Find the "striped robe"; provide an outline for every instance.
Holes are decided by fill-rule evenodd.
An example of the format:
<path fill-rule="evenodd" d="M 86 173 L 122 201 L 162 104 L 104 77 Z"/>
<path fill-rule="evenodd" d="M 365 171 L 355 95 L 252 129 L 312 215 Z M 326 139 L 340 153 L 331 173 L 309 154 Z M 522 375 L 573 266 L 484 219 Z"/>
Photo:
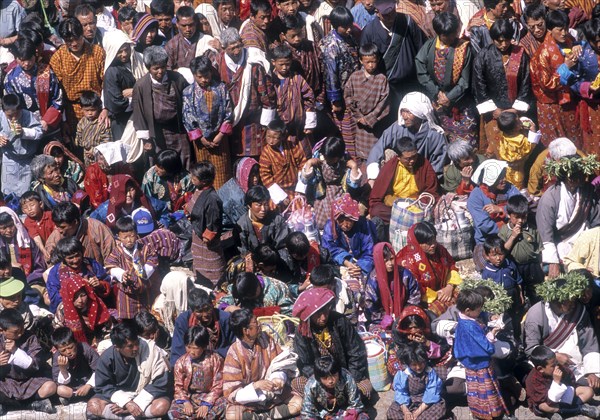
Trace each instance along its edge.
<path fill-rule="evenodd" d="M 264 185 L 268 188 L 273 184 L 277 184 L 289 194 L 293 196 L 298 176 L 298 172 L 303 166 L 306 160 L 305 154 L 299 144 L 284 140 L 277 150 L 266 144 L 261 153 L 259 162 L 260 170 L 260 177 Z"/>

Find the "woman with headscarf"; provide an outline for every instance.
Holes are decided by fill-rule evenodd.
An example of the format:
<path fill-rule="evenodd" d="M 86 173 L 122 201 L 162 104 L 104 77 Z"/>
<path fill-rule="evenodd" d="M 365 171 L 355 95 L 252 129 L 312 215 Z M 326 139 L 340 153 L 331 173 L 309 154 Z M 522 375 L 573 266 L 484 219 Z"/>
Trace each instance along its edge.
<path fill-rule="evenodd" d="M 135 44 L 135 51 L 142 54 L 146 48 L 153 45 L 160 46 L 163 44 L 163 38 L 158 36 L 159 23 L 151 14 L 144 14 L 137 22 L 134 27 L 131 34 L 131 39 Z"/>
<path fill-rule="evenodd" d="M 39 194 L 46 209 L 52 210 L 57 203 L 65 201 L 70 201 L 73 196 L 79 187 L 71 177 L 63 177 L 54 157 L 45 154 L 34 157 L 31 163 L 32 176 L 38 183 L 32 189 Z"/>
<path fill-rule="evenodd" d="M 411 138 L 415 144 L 420 155 L 429 161 L 438 177 L 442 177 L 446 156 L 447 141 L 443 130 L 437 123 L 430 99 L 421 92 L 411 92 L 404 96 L 398 110 L 398 123 L 393 125 L 386 129 L 371 151 L 367 160 L 367 176 L 371 184 L 379 174 L 380 163 L 384 158 L 385 150 L 390 149 L 396 151 L 398 141 L 405 137 Z"/>
<path fill-rule="evenodd" d="M 108 110 L 111 121 L 112 138 L 116 140 L 121 139 L 126 125 L 132 114 L 131 99 L 135 82 L 146 74 L 147 70 L 143 64 L 143 59 L 140 53 L 133 51 L 134 44 L 123 31 L 114 31 L 103 38 L 103 46 L 106 52 L 104 82 L 103 86 L 104 106 Z"/>
<path fill-rule="evenodd" d="M 127 174 L 119 174 L 113 176 L 109 190 L 109 199 L 96 208 L 89 216 L 104 223 L 109 227 L 113 228 L 116 222 L 120 217 L 127 216 L 131 216 L 136 209 L 140 208 L 144 208 L 148 210 L 152 216 L 152 220 L 158 220 L 166 211 L 166 205 L 161 201 L 147 197 L 142 191 L 137 181 Z"/>
<path fill-rule="evenodd" d="M 462 281 L 456 267 L 454 260 L 445 247 L 437 243 L 436 237 L 437 231 L 430 222 L 421 222 L 412 226 L 408 232 L 407 245 L 400 250 L 396 258 L 397 263 L 411 272 L 418 282 L 421 293 L 421 305 L 437 317 L 455 303 L 458 292 L 456 288 Z"/>
<path fill-rule="evenodd" d="M 470 178 L 476 186 L 467 199 L 467 207 L 473 218 L 473 223 L 475 231 L 475 246 L 473 258 L 477 268 L 483 269 L 485 262 L 483 254 L 483 243 L 487 235 L 496 234 L 508 218 L 504 209 L 507 202 L 511 196 L 519 194 L 517 189 L 505 180 L 506 169 L 508 165 L 506 162 L 493 159 L 489 159 L 481 163 Z"/>
<path fill-rule="evenodd" d="M 234 166 L 235 176 L 227 181 L 217 192 L 223 203 L 223 231 L 233 230 L 237 222 L 246 211 L 246 207 L 244 203 L 244 196 L 248 189 L 256 185 L 263 185 L 260 179 L 259 166 L 257 161 L 250 157 L 243 157 Z"/>
<path fill-rule="evenodd" d="M 351 278 L 361 278 L 369 274 L 374 269 L 373 258 L 373 246 L 376 241 L 375 225 L 363 216 L 360 216 L 358 203 L 346 192 L 333 203 L 331 219 L 325 223 L 321 245 L 329 251 L 334 262 L 338 265 L 346 268 Z"/>
<path fill-rule="evenodd" d="M 62 144 L 58 141 L 51 141 L 44 147 L 43 154 L 51 156 L 55 159 L 57 165 L 63 177 L 72 179 L 78 186 L 83 186 L 84 170 L 84 163 L 79 159 Z"/>
<path fill-rule="evenodd" d="M 83 277 L 75 274 L 72 274 L 63 280 L 60 292 L 62 299 L 62 307 L 58 307 L 55 321 L 56 325 L 64 326 L 72 330 L 76 341 L 87 343 L 93 347 L 97 346 L 98 342 L 104 339 L 110 329 L 110 324 L 111 316 L 108 309 L 105 304 L 96 294 L 93 289 Z"/>
<path fill-rule="evenodd" d="M 421 291 L 415 278 L 409 270 L 396 263 L 396 255 L 391 244 L 384 242 L 375 244 L 373 252 L 374 268 L 368 276 L 365 293 L 365 314 L 370 325 L 370 329 L 380 328 L 386 330 L 391 328 L 392 322 L 400 317 L 403 309 L 406 305 L 419 305 L 421 301 Z"/>
<path fill-rule="evenodd" d="M 130 166 L 126 163 L 127 151 L 125 146 L 119 142 L 110 142 L 101 144 L 95 147 L 96 157 L 96 162 L 87 168 L 84 180 L 85 190 L 88 194 L 93 208 L 97 208 L 101 204 L 109 198 L 109 186 L 114 175 L 123 174 L 133 175 Z"/>
<path fill-rule="evenodd" d="M 300 376 L 292 380 L 292 389 L 299 395 L 303 396 L 306 383 L 313 374 L 315 361 L 323 356 L 329 356 L 337 360 L 342 368 L 347 369 L 355 380 L 362 396 L 369 399 L 373 388 L 369 379 L 366 347 L 357 330 L 345 316 L 333 311 L 335 295 L 331 290 L 318 287 L 309 289 L 301 293 L 294 305 L 292 313 L 294 317 L 300 318 L 300 323 L 294 337 L 294 348 L 298 356 L 297 365 L 300 372 Z"/>

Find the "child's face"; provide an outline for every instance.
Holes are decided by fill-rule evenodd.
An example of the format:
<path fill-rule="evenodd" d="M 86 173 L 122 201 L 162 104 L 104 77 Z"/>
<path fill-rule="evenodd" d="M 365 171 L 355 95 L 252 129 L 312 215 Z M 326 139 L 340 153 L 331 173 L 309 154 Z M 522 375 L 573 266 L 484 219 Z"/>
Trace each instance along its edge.
<path fill-rule="evenodd" d="M 274 274 L 276 270 L 276 266 L 267 265 L 263 263 L 260 263 L 256 266 L 258 266 L 259 273 L 260 272 L 266 275 L 270 275 Z"/>
<path fill-rule="evenodd" d="M 210 183 L 209 182 L 200 180 L 197 176 L 193 175 L 192 176 L 191 181 L 194 186 L 199 189 L 202 189 L 210 185 Z"/>
<path fill-rule="evenodd" d="M 425 370 L 426 366 L 426 363 L 424 362 L 413 362 L 409 364 L 409 368 L 415 373 L 417 374 L 421 374 Z"/>
<path fill-rule="evenodd" d="M 440 41 L 445 45 L 449 46 L 454 45 L 459 36 L 459 31 L 456 31 L 458 32 L 449 35 L 445 35 L 443 34 L 439 35 Z"/>
<path fill-rule="evenodd" d="M 194 79 L 196 82 L 200 87 L 205 89 L 209 87 L 211 83 L 212 79 L 212 75 L 209 73 L 197 73 L 195 74 L 194 75 Z"/>
<path fill-rule="evenodd" d="M 486 260 L 496 267 L 500 267 L 505 259 L 505 254 L 503 250 L 501 249 L 493 248 L 489 253 L 485 255 Z"/>
<path fill-rule="evenodd" d="M 193 359 L 199 359 L 203 354 L 205 350 L 205 349 L 194 344 L 189 344 L 185 346 L 187 354 Z"/>
<path fill-rule="evenodd" d="M 31 57 L 26 59 L 22 58 L 21 59 L 17 58 L 17 63 L 20 65 L 23 70 L 27 72 L 33 69 L 34 65 L 35 67 L 37 56 Z"/>
<path fill-rule="evenodd" d="M 279 147 L 281 144 L 283 138 L 283 134 L 277 131 L 275 131 L 267 130 L 266 133 L 265 140 L 268 145 L 274 148 Z"/>
<path fill-rule="evenodd" d="M 483 306 L 475 309 L 473 309 L 469 308 L 465 309 L 464 314 L 469 317 L 475 319 L 477 319 L 480 315 L 483 310 Z"/>
<path fill-rule="evenodd" d="M 339 380 L 339 373 L 337 373 L 321 378 L 320 379 L 321 384 L 327 389 L 330 390 L 334 389 L 337 384 Z"/>
<path fill-rule="evenodd" d="M 61 151 L 59 151 L 53 150 L 54 155 L 53 156 L 57 165 L 58 168 L 62 168 L 63 165 L 65 160 L 65 156 L 63 152 Z"/>
<path fill-rule="evenodd" d="M 17 110 L 8 110 L 4 111 L 5 114 L 7 119 L 10 121 L 17 121 L 20 119 L 21 115 L 21 110 L 19 109 L 15 109 Z"/>
<path fill-rule="evenodd" d="M 254 202 L 250 204 L 250 211 L 253 217 L 259 221 L 264 219 L 269 208 L 269 203 L 270 202 L 267 201 L 263 202 Z"/>
<path fill-rule="evenodd" d="M 527 214 L 521 214 L 509 213 L 509 220 L 510 224 L 512 227 L 525 225 L 527 221 Z"/>
<path fill-rule="evenodd" d="M 83 288 L 78 291 L 75 294 L 73 298 L 73 303 L 74 307 L 80 311 L 85 311 L 87 308 L 88 300 L 88 296 L 85 290 Z"/>
<path fill-rule="evenodd" d="M 155 165 L 155 171 L 157 176 L 162 178 L 163 177 L 167 176 L 167 171 L 163 168 L 157 165 Z"/>
<path fill-rule="evenodd" d="M 376 73 L 379 60 L 378 60 L 377 56 L 364 56 L 360 58 L 360 61 L 363 67 L 368 74 L 372 75 Z"/>
<path fill-rule="evenodd" d="M 351 36 L 352 26 L 353 25 L 348 25 L 350 26 L 340 26 L 336 28 L 335 28 L 337 33 L 341 36 L 346 38 Z M 330 0 L 329 3 L 332 3 Z"/>
<path fill-rule="evenodd" d="M 295 16 L 299 10 L 300 4 L 299 0 L 284 0 L 277 2 L 277 6 L 284 16 Z M 368 1 L 372 1 L 374 0 L 370 0 Z"/>
<path fill-rule="evenodd" d="M 77 354 L 77 344 L 74 342 L 69 342 L 71 343 L 60 345 L 57 347 L 57 351 L 58 349 L 60 355 L 67 357 L 69 360 L 73 360 L 76 358 Z"/>
<path fill-rule="evenodd" d="M 543 367 L 539 366 L 535 368 L 545 377 L 552 377 L 555 369 L 558 364 L 556 357 L 552 357 L 554 358 L 550 359 L 546 362 L 546 366 Z"/>
<path fill-rule="evenodd" d="M 138 236 L 137 232 L 133 231 L 129 231 L 127 232 L 119 232 L 118 234 L 118 238 L 120 242 L 124 245 L 126 249 L 133 249 L 137 240 L 138 240 Z"/>
<path fill-rule="evenodd" d="M 21 326 L 9 327 L 8 329 L 4 330 L 0 329 L 0 331 L 6 340 L 18 341 L 23 335 L 24 333 L 24 327 L 22 324 Z"/>
<path fill-rule="evenodd" d="M 284 32 L 283 36 L 286 41 L 292 46 L 294 47 L 298 47 L 302 42 L 305 38 L 304 28 L 300 29 L 290 29 Z"/>
<path fill-rule="evenodd" d="M 99 108 L 95 107 L 91 106 L 93 107 L 82 107 L 81 109 L 83 113 L 84 117 L 91 121 L 95 121 L 99 116 L 101 111 Z"/>
<path fill-rule="evenodd" d="M 23 213 L 32 219 L 36 219 L 40 218 L 43 214 L 43 204 L 39 201 L 35 199 L 29 199 L 22 203 L 21 206 Z"/>
<path fill-rule="evenodd" d="M 22 292 L 19 292 L 14 295 L 7 297 L 0 297 L 0 306 L 1 304 L 4 309 L 14 309 L 18 308 L 22 301 Z"/>
<path fill-rule="evenodd" d="M 81 271 L 83 264 L 83 254 L 79 252 L 75 253 L 64 257 L 64 264 L 68 267 L 78 272 Z"/>
<path fill-rule="evenodd" d="M 276 73 L 283 77 L 288 77 L 290 73 L 292 62 L 291 58 L 280 58 L 278 59 L 272 60 L 273 65 Z"/>

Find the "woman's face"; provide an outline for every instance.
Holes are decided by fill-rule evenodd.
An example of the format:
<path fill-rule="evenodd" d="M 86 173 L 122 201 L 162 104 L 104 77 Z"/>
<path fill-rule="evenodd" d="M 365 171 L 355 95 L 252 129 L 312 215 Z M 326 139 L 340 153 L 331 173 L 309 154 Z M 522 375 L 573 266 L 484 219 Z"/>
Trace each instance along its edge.
<path fill-rule="evenodd" d="M 62 168 L 64 163 L 65 163 L 65 154 L 61 151 L 57 152 L 55 152 L 53 156 L 58 167 L 61 168 Z"/>
<path fill-rule="evenodd" d="M 433 255 L 435 252 L 437 244 L 437 240 L 436 239 L 432 239 L 432 240 L 426 243 L 422 244 L 420 244 L 421 249 L 428 255 Z"/>
<path fill-rule="evenodd" d="M 59 188 L 62 184 L 62 177 L 58 166 L 56 165 L 50 165 L 46 166 L 44 170 L 42 182 L 46 185 L 52 188 Z"/>
<path fill-rule="evenodd" d="M 192 358 L 190 359 L 196 360 L 200 358 L 203 354 L 204 352 L 204 348 L 200 347 L 195 344 L 189 344 L 185 346 L 187 354 Z"/>
<path fill-rule="evenodd" d="M 394 259 L 395 258 L 391 257 L 387 259 L 386 258 L 385 263 L 386 271 L 389 273 L 393 272 L 394 266 Z"/>
<path fill-rule="evenodd" d="M 355 223 L 355 221 L 343 215 L 337 218 L 338 225 L 339 225 L 343 232 L 347 232 L 346 233 L 351 231 Z"/>
<path fill-rule="evenodd" d="M 69 255 L 64 258 L 64 261 L 65 265 L 74 270 L 77 272 L 81 272 L 83 260 L 83 256 L 80 252 L 76 252 L 76 253 Z"/>
<path fill-rule="evenodd" d="M 9 241 L 13 239 L 17 233 L 17 229 L 14 222 L 10 221 L 10 222 L 4 225 L 0 226 L 0 236 L 9 240 Z"/>
<path fill-rule="evenodd" d="M 166 73 L 167 68 L 166 63 L 164 65 L 158 64 L 151 65 L 149 69 L 149 72 L 151 76 L 155 81 L 162 82 L 162 80 Z"/>
<path fill-rule="evenodd" d="M 260 221 L 264 219 L 268 210 L 269 206 L 269 201 L 264 201 L 266 202 L 258 203 L 260 202 L 255 202 L 251 203 L 250 207 L 250 211 L 254 219 Z"/>
<path fill-rule="evenodd" d="M 84 312 L 87 308 L 88 302 L 88 296 L 85 290 L 84 289 L 80 289 L 80 290 L 76 292 L 73 298 L 73 304 L 76 309 L 80 312 Z"/>
<path fill-rule="evenodd" d="M 126 187 L 126 191 L 125 202 L 128 205 L 133 205 L 135 201 L 136 197 L 136 188 L 132 185 L 128 184 Z"/>
<path fill-rule="evenodd" d="M 557 27 L 550 30 L 551 35 L 556 42 L 560 44 L 565 43 L 568 32 L 568 28 L 564 27 Z"/>
<path fill-rule="evenodd" d="M 503 176 L 499 179 L 498 179 L 494 186 L 495 191 L 504 191 L 506 187 L 506 180 L 504 176 Z"/>
<path fill-rule="evenodd" d="M 158 29 L 156 26 L 152 26 L 146 30 L 142 36 L 142 40 L 143 39 L 146 46 L 154 45 L 153 44 L 154 40 L 157 35 L 158 31 Z"/>
<path fill-rule="evenodd" d="M 124 44 L 118 51 L 116 57 L 117 60 L 122 63 L 127 63 L 130 61 L 131 51 L 131 46 L 128 44 Z"/>
<path fill-rule="evenodd" d="M 421 126 L 422 120 L 406 109 L 401 109 L 401 115 L 404 120 L 404 124 L 407 128 L 411 129 L 412 128 L 417 128 Z"/>
<path fill-rule="evenodd" d="M 494 44 L 498 50 L 502 53 L 507 53 L 509 50 L 511 46 L 511 39 L 503 38 L 505 37 L 501 37 L 496 40 L 493 40 Z"/>
<path fill-rule="evenodd" d="M 310 319 L 312 324 L 318 328 L 324 328 L 327 324 L 328 319 L 331 311 L 331 305 L 326 305 L 326 306 L 317 312 L 313 315 L 312 315 Z"/>
<path fill-rule="evenodd" d="M 97 152 L 96 155 L 96 160 L 101 170 L 105 172 L 109 170 L 110 168 L 110 166 L 103 155 L 99 152 Z"/>

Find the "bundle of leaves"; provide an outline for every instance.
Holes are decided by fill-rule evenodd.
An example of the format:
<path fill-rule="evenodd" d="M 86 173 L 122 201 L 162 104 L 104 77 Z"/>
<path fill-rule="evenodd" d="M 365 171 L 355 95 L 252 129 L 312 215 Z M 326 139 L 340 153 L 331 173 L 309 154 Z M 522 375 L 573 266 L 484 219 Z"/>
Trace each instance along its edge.
<path fill-rule="evenodd" d="M 461 290 L 468 289 L 474 289 L 480 286 L 485 286 L 492 290 L 494 297 L 493 299 L 485 299 L 483 310 L 492 314 L 501 314 L 507 311 L 512 306 L 512 298 L 507 293 L 501 284 L 496 283 L 490 279 L 484 279 L 479 275 L 471 275 L 463 279 L 463 281 L 459 287 Z"/>
<path fill-rule="evenodd" d="M 589 283 L 588 279 L 580 273 L 576 272 L 571 272 L 549 280 L 547 280 L 536 286 L 536 291 L 543 300 L 547 302 L 563 302 L 582 297 L 585 290 Z"/>
<path fill-rule="evenodd" d="M 600 163 L 594 154 L 583 157 L 579 156 L 565 157 L 557 160 L 547 159 L 545 163 L 545 170 L 549 178 L 569 178 L 574 174 L 582 172 L 584 176 L 593 176 L 600 168 Z"/>

